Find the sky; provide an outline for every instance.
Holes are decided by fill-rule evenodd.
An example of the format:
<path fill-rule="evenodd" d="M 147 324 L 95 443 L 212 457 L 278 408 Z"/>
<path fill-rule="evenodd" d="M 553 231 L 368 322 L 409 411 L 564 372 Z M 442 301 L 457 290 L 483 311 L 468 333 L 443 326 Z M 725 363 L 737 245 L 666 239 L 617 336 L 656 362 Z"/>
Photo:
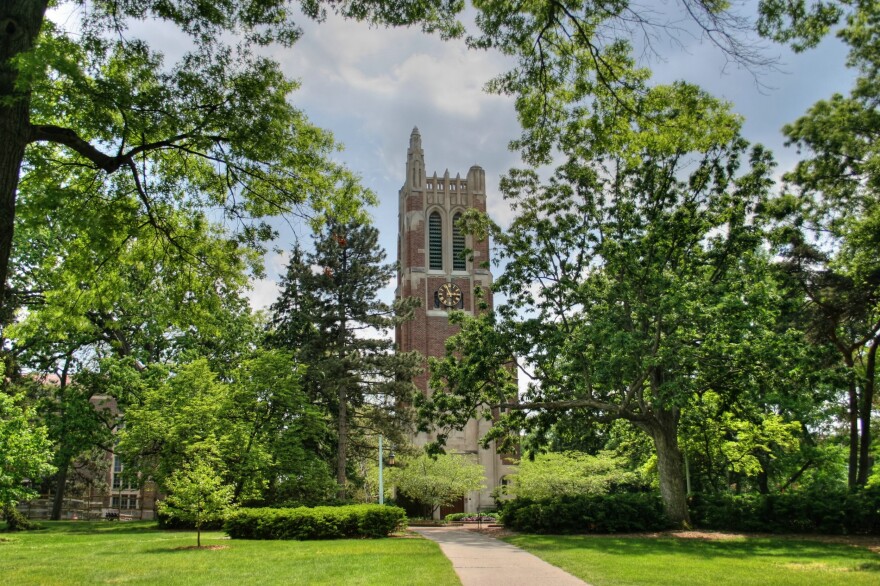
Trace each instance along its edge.
<path fill-rule="evenodd" d="M 443 41 L 414 29 L 375 28 L 331 16 L 321 25 L 303 20 L 304 36 L 293 47 L 271 51 L 286 73 L 302 85 L 290 98 L 316 125 L 331 131 L 346 149 L 337 156 L 377 194 L 381 203 L 370 211 L 390 260 L 396 255 L 397 196 L 403 181 L 409 136 L 414 125 L 420 129 L 428 174 L 464 174 L 475 163 L 486 169 L 489 215 L 504 226 L 511 214 L 498 192 L 499 177 L 520 162 L 518 155 L 508 149 L 508 142 L 520 135 L 512 98 L 485 93 L 484 83 L 511 67 L 509 59 L 495 52 L 468 50 L 463 40 Z M 781 128 L 801 116 L 815 102 L 837 92 L 848 92 L 854 74 L 845 68 L 846 47 L 831 35 L 816 49 L 798 55 L 777 44 L 764 46 L 765 55 L 778 59 L 777 67 L 760 71 L 757 84 L 754 73 L 727 62 L 724 54 L 710 43 L 686 36 L 654 45 L 660 55 L 650 56 L 642 63 L 650 67 L 658 84 L 683 78 L 732 103 L 733 109 L 744 117 L 744 137 L 773 149 L 779 163 L 778 174 L 790 169 L 798 158 L 795 149 L 785 147 Z M 268 277 L 255 282 L 251 297 L 254 308 L 266 308 L 278 294 L 276 282 L 287 261 L 284 254 L 270 253 L 266 260 Z M 279 246 L 287 250 L 295 238 L 308 238 L 308 230 L 283 227 Z M 381 292 L 386 301 L 393 297 L 393 282 Z"/>

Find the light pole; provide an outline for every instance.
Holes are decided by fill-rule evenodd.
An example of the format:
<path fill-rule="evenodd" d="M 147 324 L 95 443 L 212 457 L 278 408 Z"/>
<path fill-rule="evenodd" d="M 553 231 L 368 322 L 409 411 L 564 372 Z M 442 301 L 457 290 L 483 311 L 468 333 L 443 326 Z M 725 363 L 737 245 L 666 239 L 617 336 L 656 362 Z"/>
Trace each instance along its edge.
<path fill-rule="evenodd" d="M 378 473 L 379 495 L 379 504 L 384 506 L 384 479 L 383 475 L 384 461 L 383 437 L 380 433 L 379 438 L 379 466 Z M 395 461 L 394 446 L 392 444 L 389 456 L 389 466 L 395 466 Z"/>
<path fill-rule="evenodd" d="M 384 506 L 384 492 L 383 469 L 383 462 L 384 458 L 383 447 L 383 437 L 380 433 L 379 438 L 379 467 L 378 471 L 379 491 L 379 504 Z"/>

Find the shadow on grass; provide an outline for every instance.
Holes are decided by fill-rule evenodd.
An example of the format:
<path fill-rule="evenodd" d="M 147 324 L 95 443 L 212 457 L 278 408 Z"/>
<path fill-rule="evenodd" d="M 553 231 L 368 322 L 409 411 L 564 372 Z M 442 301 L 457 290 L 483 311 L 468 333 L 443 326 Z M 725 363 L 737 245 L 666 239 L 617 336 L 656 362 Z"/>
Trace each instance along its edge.
<path fill-rule="evenodd" d="M 598 554 L 624 556 L 662 555 L 691 556 L 704 559 L 717 559 L 721 558 L 740 559 L 759 557 L 768 558 L 786 558 L 795 557 L 819 562 L 843 557 L 876 559 L 876 555 L 868 550 L 850 545 L 788 540 L 775 540 L 767 538 L 746 538 L 730 540 L 711 540 L 660 538 L 643 539 L 633 538 L 566 536 L 543 537 L 539 536 L 529 536 L 523 539 L 513 538 L 507 541 L 515 545 L 522 544 L 535 551 L 562 552 L 570 550 L 591 551 Z M 880 562 L 871 561 L 862 564 L 862 569 L 869 571 L 880 571 Z"/>
<path fill-rule="evenodd" d="M 105 533 L 124 534 L 141 534 L 162 532 L 154 521 L 128 521 L 124 522 L 110 521 L 39 521 L 36 528 L 25 533 L 89 534 L 101 534 Z"/>

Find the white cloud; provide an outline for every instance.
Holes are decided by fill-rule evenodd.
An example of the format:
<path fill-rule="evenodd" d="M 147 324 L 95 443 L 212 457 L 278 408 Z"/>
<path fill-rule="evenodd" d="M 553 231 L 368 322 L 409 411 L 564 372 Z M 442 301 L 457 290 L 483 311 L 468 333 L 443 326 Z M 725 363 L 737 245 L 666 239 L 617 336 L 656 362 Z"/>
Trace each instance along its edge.
<path fill-rule="evenodd" d="M 275 280 L 267 278 L 268 279 L 258 279 L 252 280 L 252 288 L 248 296 L 251 308 L 256 311 L 268 309 L 271 304 L 276 300 L 280 292 L 279 286 Z"/>

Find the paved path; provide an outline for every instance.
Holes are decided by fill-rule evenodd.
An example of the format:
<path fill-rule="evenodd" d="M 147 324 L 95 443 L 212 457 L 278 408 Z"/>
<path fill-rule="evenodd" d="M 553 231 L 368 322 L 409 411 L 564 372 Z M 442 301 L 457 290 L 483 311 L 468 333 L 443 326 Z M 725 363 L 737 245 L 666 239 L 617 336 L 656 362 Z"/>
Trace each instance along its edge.
<path fill-rule="evenodd" d="M 523 550 L 500 540 L 458 527 L 412 527 L 411 529 L 427 538 L 437 542 L 443 552 L 450 560 L 463 586 L 589 586 L 583 581 Z"/>

